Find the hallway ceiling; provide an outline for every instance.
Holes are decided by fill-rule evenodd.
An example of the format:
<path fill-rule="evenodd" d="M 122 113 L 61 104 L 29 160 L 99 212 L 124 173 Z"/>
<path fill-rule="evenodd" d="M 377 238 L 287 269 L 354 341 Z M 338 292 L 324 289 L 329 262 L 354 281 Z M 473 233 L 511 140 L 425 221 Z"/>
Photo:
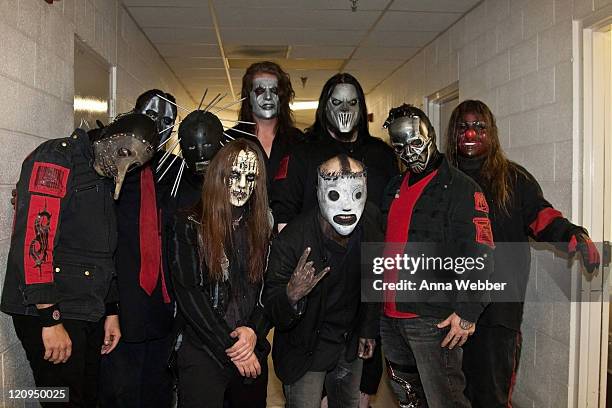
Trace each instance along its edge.
<path fill-rule="evenodd" d="M 290 73 L 297 100 L 317 100 L 324 82 L 335 73 L 341 71 L 349 72 L 357 77 L 367 93 L 387 77 L 399 66 L 478 3 L 481 0 L 357 0 L 357 11 L 351 12 L 351 0 L 213 0 L 221 43 L 226 56 L 235 97 L 239 97 L 244 69 L 252 62 L 268 59 L 278 62 Z M 127 9 L 184 85 L 194 100 L 198 102 L 205 88 L 209 88 L 208 95 L 229 92 L 226 100 L 231 101 L 231 94 L 212 15 L 207 0 L 123 0 Z M 295 112 L 298 122 L 311 122 L 312 112 Z M 301 78 L 307 78 L 304 87 Z"/>

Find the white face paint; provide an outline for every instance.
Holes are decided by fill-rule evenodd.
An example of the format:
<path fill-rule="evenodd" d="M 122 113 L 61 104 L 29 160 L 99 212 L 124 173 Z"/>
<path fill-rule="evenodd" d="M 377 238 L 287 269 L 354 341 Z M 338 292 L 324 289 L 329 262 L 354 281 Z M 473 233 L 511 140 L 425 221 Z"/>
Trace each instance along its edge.
<path fill-rule="evenodd" d="M 322 217 L 329 222 L 337 233 L 343 236 L 351 234 L 356 226 L 361 217 L 365 206 L 367 194 L 366 175 L 362 172 L 351 175 L 335 176 L 326 174 L 322 175 L 319 172 L 318 179 L 317 195 Z"/>
<path fill-rule="evenodd" d="M 256 77 L 253 79 L 252 90 L 250 93 L 250 100 L 254 116 L 261 119 L 270 119 L 276 117 L 278 114 L 279 105 L 278 86 L 278 79 L 271 75 L 270 75 Z"/>
<path fill-rule="evenodd" d="M 257 156 L 254 152 L 250 151 L 241 150 L 235 159 L 232 165 L 232 169 L 229 175 L 228 184 L 229 189 L 230 203 L 236 207 L 242 207 L 249 199 L 256 186 L 256 180 L 258 172 L 258 161 Z"/>
<path fill-rule="evenodd" d="M 345 133 L 351 132 L 359 120 L 360 112 L 359 99 L 356 87 L 351 84 L 340 83 L 336 85 L 327 103 L 326 110 L 327 120 L 337 128 L 340 132 Z"/>

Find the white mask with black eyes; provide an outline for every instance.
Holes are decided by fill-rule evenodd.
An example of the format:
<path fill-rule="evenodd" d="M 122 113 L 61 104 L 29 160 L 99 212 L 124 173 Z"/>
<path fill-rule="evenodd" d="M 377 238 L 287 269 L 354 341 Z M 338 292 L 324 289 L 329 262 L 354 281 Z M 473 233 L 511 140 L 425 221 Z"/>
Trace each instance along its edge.
<path fill-rule="evenodd" d="M 258 171 L 258 159 L 256 154 L 252 151 L 241 150 L 234 160 L 228 181 L 229 193 L 229 199 L 231 204 L 236 207 L 242 207 L 250 198 L 255 188 Z"/>
<path fill-rule="evenodd" d="M 274 78 L 261 77 L 263 78 L 253 78 L 252 88 L 250 95 L 250 99 L 253 115 L 261 119 L 270 119 L 276 117 L 278 114 L 279 103 L 278 88 L 278 80 Z"/>
<path fill-rule="evenodd" d="M 341 83 L 336 85 L 327 103 L 326 110 L 327 119 L 339 132 L 344 133 L 352 132 L 360 117 L 360 113 L 359 98 L 356 87 L 352 84 Z"/>
<path fill-rule="evenodd" d="M 367 193 L 366 177 L 365 172 L 351 173 L 323 173 L 319 172 L 318 179 L 317 195 L 321 213 L 324 219 L 331 224 L 335 231 L 342 236 L 346 236 L 352 233 L 361 217 L 366 203 Z"/>

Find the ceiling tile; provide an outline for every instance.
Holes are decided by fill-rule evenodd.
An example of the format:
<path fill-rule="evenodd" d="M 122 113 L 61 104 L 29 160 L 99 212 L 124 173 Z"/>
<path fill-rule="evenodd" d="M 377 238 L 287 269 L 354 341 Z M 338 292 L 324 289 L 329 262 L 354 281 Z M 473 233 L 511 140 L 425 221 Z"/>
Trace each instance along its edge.
<path fill-rule="evenodd" d="M 224 68 L 223 61 L 220 57 L 167 57 L 166 60 L 170 66 L 174 69 L 180 69 L 203 68 Z"/>
<path fill-rule="evenodd" d="M 217 40 L 213 29 L 199 28 L 176 28 L 143 28 L 145 33 L 154 44 L 185 43 L 197 43 L 216 44 Z"/>
<path fill-rule="evenodd" d="M 211 28 L 213 26 L 208 7 L 201 8 L 159 7 L 129 7 L 128 10 L 134 18 L 141 28 L 152 27 L 204 27 Z"/>
<path fill-rule="evenodd" d="M 303 58 L 326 59 L 335 59 L 337 58 L 344 59 L 348 58 L 355 47 L 349 46 L 338 46 L 334 47 L 316 46 L 295 46 L 291 48 L 289 58 Z"/>
<path fill-rule="evenodd" d="M 258 45 L 315 45 L 338 46 L 357 46 L 367 31 L 351 31 L 303 29 L 304 30 L 288 29 L 280 31 L 272 28 L 252 29 L 229 29 L 221 28 L 221 33 L 224 43 L 233 44 Z"/>
<path fill-rule="evenodd" d="M 378 47 L 369 46 L 365 47 L 358 47 L 352 59 L 369 59 L 392 60 L 405 60 L 417 53 L 420 48 L 416 47 Z"/>
<path fill-rule="evenodd" d="M 390 10 L 424 11 L 456 12 L 465 13 L 482 0 L 437 0 L 433 1 L 429 0 L 395 0 L 391 5 Z"/>
<path fill-rule="evenodd" d="M 217 12 L 219 24 L 224 30 L 233 28 L 246 29 L 273 28 L 277 30 L 288 29 L 316 29 L 339 30 L 357 30 L 366 29 L 373 25 L 380 13 L 375 11 L 365 11 L 353 12 L 346 10 L 297 10 L 290 8 L 282 8 L 276 9 L 272 12 L 267 12 L 260 9 L 247 8 L 239 9 L 232 7 L 218 7 Z"/>
<path fill-rule="evenodd" d="M 217 44 L 182 44 L 178 43 L 176 44 L 158 44 L 157 48 L 161 55 L 165 57 L 189 56 L 202 57 L 220 57 L 220 51 Z"/>
<path fill-rule="evenodd" d="M 370 59 L 366 60 L 351 60 L 344 69 L 348 72 L 355 71 L 365 71 L 370 72 L 374 75 L 381 73 L 387 74 L 393 70 L 404 61 L 394 61 L 374 59 Z"/>
<path fill-rule="evenodd" d="M 461 17 L 461 13 L 440 13 L 418 12 L 390 11 L 385 14 L 375 28 L 381 31 L 388 29 L 394 31 L 431 31 L 440 32 L 444 30 Z"/>
<path fill-rule="evenodd" d="M 368 46 L 395 47 L 422 47 L 436 37 L 438 33 L 434 32 L 416 31 L 411 32 L 401 31 L 386 31 L 374 30 L 367 38 L 363 45 Z"/>

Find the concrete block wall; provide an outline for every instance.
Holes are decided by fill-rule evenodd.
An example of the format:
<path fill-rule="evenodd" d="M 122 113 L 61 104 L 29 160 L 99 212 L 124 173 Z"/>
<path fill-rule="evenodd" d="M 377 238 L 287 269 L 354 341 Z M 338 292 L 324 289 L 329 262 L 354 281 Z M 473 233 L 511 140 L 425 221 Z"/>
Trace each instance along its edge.
<path fill-rule="evenodd" d="M 11 191 L 18 178 L 21 164 L 26 155 L 46 139 L 66 136 L 72 131 L 74 86 L 74 47 L 75 35 L 109 64 L 117 66 L 117 111 L 122 112 L 131 109 L 137 96 L 144 91 L 153 87 L 163 89 L 174 94 L 182 106 L 193 106 L 194 102 L 118 0 L 62 0 L 51 6 L 41 0 L 0 0 L 0 85 L 4 102 L 3 112 L 0 116 L 0 245 L 0 287 L 3 282 L 10 238 L 13 211 L 10 204 Z M 2 314 L 0 318 L 0 396 L 0 407 L 23 406 L 23 402 L 19 403 L 7 399 L 6 389 L 33 384 L 28 364 L 8 317 Z"/>
<path fill-rule="evenodd" d="M 471 98 L 480 99 L 487 103 L 496 116 L 503 148 L 510 158 L 525 166 L 538 180 L 548 200 L 571 219 L 572 182 L 572 19 L 583 19 L 607 4 L 611 0 L 484 0 L 411 59 L 367 96 L 368 105 L 376 121 L 369 126 L 373 134 L 386 139 L 385 131 L 381 127 L 390 109 L 404 102 L 423 107 L 423 99 L 458 80 L 461 100 Z M 523 329 L 523 350 L 514 400 L 516 408 L 555 408 L 568 406 L 570 305 L 558 292 L 558 283 L 551 279 L 555 272 L 566 270 L 564 261 L 542 251 L 534 251 L 528 298 L 536 301 L 526 302 Z"/>

